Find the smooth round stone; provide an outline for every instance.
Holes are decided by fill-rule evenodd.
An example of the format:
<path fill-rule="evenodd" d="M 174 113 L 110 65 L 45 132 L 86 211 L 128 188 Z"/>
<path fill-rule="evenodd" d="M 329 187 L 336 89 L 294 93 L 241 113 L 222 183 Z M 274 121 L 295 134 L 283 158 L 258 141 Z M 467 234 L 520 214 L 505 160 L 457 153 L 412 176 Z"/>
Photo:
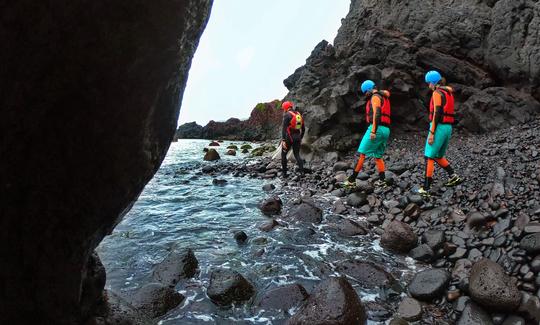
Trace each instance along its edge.
<path fill-rule="evenodd" d="M 415 299 L 407 297 L 400 304 L 398 308 L 398 313 L 404 320 L 411 321 L 416 321 L 420 319 L 422 315 L 422 307 L 420 303 Z"/>

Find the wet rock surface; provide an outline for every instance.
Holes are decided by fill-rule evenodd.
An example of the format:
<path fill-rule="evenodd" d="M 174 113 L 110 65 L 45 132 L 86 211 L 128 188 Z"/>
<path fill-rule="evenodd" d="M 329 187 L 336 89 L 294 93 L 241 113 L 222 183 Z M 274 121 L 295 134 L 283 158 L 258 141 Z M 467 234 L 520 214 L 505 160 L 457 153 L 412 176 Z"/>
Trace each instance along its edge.
<path fill-rule="evenodd" d="M 393 221 L 384 229 L 384 233 L 381 237 L 381 245 L 386 248 L 393 251 L 401 253 L 406 253 L 408 252 L 417 245 L 417 235 L 413 231 L 411 227 L 407 224 L 399 221 Z"/>
<path fill-rule="evenodd" d="M 297 313 L 286 323 L 290 325 L 303 324 L 337 324 L 364 324 L 366 321 L 366 313 L 363 305 L 353 288 L 344 277 L 331 278 L 320 283 Z"/>
<path fill-rule="evenodd" d="M 240 274 L 234 271 L 225 269 L 218 269 L 211 272 L 209 286 L 207 292 L 208 297 L 215 303 L 222 306 L 227 306 L 233 303 L 240 303 L 250 299 L 254 295 L 255 291 L 253 285 Z"/>
<path fill-rule="evenodd" d="M 179 281 L 193 277 L 196 273 L 198 266 L 198 261 L 191 249 L 187 249 L 180 251 L 173 251 L 160 263 L 154 268 L 153 275 L 154 280 L 168 286 L 174 287 Z"/>
<path fill-rule="evenodd" d="M 287 311 L 292 308 L 300 306 L 309 296 L 305 288 L 298 284 L 293 284 L 272 289 L 265 293 L 259 300 L 257 304 L 258 308 L 265 310 L 280 310 Z"/>
<path fill-rule="evenodd" d="M 178 306 L 185 298 L 185 297 L 171 288 L 158 283 L 151 283 L 144 286 L 140 289 L 137 292 L 131 299 L 131 304 L 137 309 L 148 315 L 149 317 L 154 318 L 164 315 L 170 310 Z"/>

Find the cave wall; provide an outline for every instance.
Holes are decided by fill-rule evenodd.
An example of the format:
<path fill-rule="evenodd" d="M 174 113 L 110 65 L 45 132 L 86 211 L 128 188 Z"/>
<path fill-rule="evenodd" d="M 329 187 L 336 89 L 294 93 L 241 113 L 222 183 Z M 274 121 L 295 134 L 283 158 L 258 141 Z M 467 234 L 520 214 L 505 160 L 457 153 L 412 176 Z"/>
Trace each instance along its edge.
<path fill-rule="evenodd" d="M 372 79 L 392 93 L 393 130 L 410 130 L 427 128 L 427 112 L 429 92 L 424 81 L 424 73 L 432 69 L 439 69 L 456 91 L 459 128 L 468 132 L 487 132 L 522 123 L 538 116 L 540 107 L 540 2 L 529 0 L 444 0 L 434 1 L 414 0 L 410 1 L 392 0 L 353 0 L 333 45 L 323 41 L 316 46 L 306 63 L 283 82 L 290 91 L 285 98 L 295 101 L 306 118 L 307 134 L 304 145 L 311 153 L 308 158 L 338 157 L 336 152 L 345 152 L 356 146 L 363 131 L 363 107 L 366 102 L 360 92 L 360 83 L 367 78 Z"/>
<path fill-rule="evenodd" d="M 212 0 L 102 1 L 21 1 L 0 3 L 0 38 L 4 41 L 0 55 L 0 196 L 1 200 L 0 235 L 0 323 L 79 324 L 90 316 L 95 293 L 84 292 L 83 285 L 91 275 L 88 266 L 100 262 L 91 257 L 94 249 L 122 218 L 159 167 L 173 137 L 191 60 L 209 16 Z"/>

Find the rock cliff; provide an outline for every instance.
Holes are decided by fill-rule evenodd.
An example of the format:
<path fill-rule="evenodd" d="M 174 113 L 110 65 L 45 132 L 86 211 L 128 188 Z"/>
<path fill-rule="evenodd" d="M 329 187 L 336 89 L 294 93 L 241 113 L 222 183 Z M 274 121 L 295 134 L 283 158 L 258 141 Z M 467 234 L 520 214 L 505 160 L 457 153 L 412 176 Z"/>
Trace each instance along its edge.
<path fill-rule="evenodd" d="M 348 15 L 343 21 L 333 45 L 323 41 L 317 45 L 304 65 L 285 80 L 284 84 L 290 91 L 286 98 L 295 101 L 306 117 L 307 133 L 304 146 L 312 153 L 307 158 L 325 157 L 330 158 L 357 145 L 362 132 L 364 99 L 359 90 L 362 81 L 369 78 L 392 93 L 394 129 L 426 128 L 429 92 L 424 81 L 424 73 L 431 69 L 438 69 L 457 90 L 458 127 L 473 132 L 486 132 L 529 121 L 540 111 L 540 2 L 523 0 L 484 0 L 398 1 L 352 0 Z"/>
<path fill-rule="evenodd" d="M 178 127 L 175 137 L 179 139 L 183 138 L 190 139 L 202 138 L 209 139 L 238 140 L 253 141 L 257 141 L 275 139 L 280 137 L 280 129 L 282 118 L 281 101 L 276 100 L 266 103 L 260 103 L 255 106 L 247 120 L 241 120 L 237 118 L 231 118 L 224 122 L 220 122 L 210 121 L 206 126 L 202 127 L 194 122 L 184 124 Z"/>
<path fill-rule="evenodd" d="M 209 15 L 212 0 L 157 1 L 40 1 L 22 0 L 2 3 L 0 14 L 0 34 L 4 44 L 0 57 L 0 88 L 2 92 L 0 99 L 0 195 L 2 203 L 0 222 L 0 254 L 2 261 L 0 272 L 0 324 L 81 324 L 92 316 L 94 307 L 103 296 L 104 274 L 98 257 L 91 252 L 122 218 L 159 167 L 173 137 L 181 101 L 192 58 Z"/>

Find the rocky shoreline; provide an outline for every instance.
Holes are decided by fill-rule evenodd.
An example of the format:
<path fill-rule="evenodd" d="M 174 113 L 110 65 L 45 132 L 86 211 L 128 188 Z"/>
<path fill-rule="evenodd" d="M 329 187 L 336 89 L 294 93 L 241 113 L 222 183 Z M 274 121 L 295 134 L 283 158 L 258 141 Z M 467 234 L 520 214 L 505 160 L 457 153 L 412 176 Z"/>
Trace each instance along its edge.
<path fill-rule="evenodd" d="M 311 162 L 305 177 L 294 176 L 287 180 L 276 180 L 280 175 L 279 162 L 267 156 L 274 150 L 262 150 L 262 156 L 234 163 L 223 161 L 202 163 L 198 176 L 212 178 L 214 187 L 226 183 L 222 176 L 258 178 L 269 182 L 262 188 L 268 195 L 259 208 L 269 219 L 258 227 L 264 237 L 238 230 L 233 237 L 239 245 L 253 246 L 255 259 L 262 259 L 278 250 L 284 254 L 302 253 L 286 244 L 282 247 L 266 247 L 265 242 L 279 232 L 293 230 L 294 242 L 307 249 L 309 243 L 327 231 L 336 232 L 338 237 L 358 240 L 358 249 L 375 242 L 396 265 L 366 255 L 361 259 L 339 251 L 329 261 L 317 261 L 312 271 L 321 280 L 316 286 L 309 288 L 296 283 L 270 288 L 258 288 L 254 280 L 231 269 L 211 269 L 206 290 L 208 298 L 220 308 L 243 305 L 258 313 L 281 311 L 289 320 L 276 323 L 299 324 L 323 324 L 333 319 L 333 324 L 358 324 L 368 320 L 375 323 L 408 324 L 538 324 L 540 317 L 540 141 L 538 129 L 540 121 L 537 117 L 533 122 L 479 136 L 454 136 L 447 156 L 456 169 L 467 180 L 453 189 L 441 186 L 446 176 L 443 171 L 437 170 L 433 198 L 427 202 L 414 192 L 422 180 L 424 164 L 422 154 L 424 133 L 403 133 L 392 136 L 386 156 L 388 187 L 378 188 L 372 185 L 377 176 L 371 161 L 360 175 L 355 190 L 345 190 L 338 185 L 350 172 L 355 157 L 350 156 L 341 161 Z M 141 322 L 141 314 L 150 319 L 158 319 L 187 299 L 174 289 L 177 284 L 197 275 L 197 249 L 174 252 L 154 268 L 154 282 L 142 287 L 128 303 Z M 404 257 L 415 260 L 417 270 L 412 274 L 402 274 Z M 376 293 L 377 298 L 364 299 L 358 288 Z"/>
<path fill-rule="evenodd" d="M 341 311 L 340 317 L 368 317 L 374 321 L 392 320 L 390 324 L 424 323 L 432 324 L 537 324 L 540 320 L 540 243 L 540 139 L 539 135 L 540 119 L 536 118 L 533 122 L 485 135 L 461 137 L 458 133 L 454 138 L 448 156 L 455 169 L 466 177 L 466 182 L 454 188 L 445 188 L 440 184 L 446 176 L 442 171 L 437 171 L 438 184 L 434 186 L 435 195 L 427 202 L 414 193 L 416 186 L 422 182 L 424 164 L 421 153 L 424 136 L 419 133 L 401 134 L 393 138 L 385 159 L 388 168 L 387 177 L 393 185 L 386 188 L 375 188 L 372 184 L 376 177 L 375 168 L 370 163 L 359 177 L 357 190 L 352 192 L 336 186 L 351 172 L 353 157 L 337 162 L 312 163 L 305 178 L 295 176 L 277 186 L 268 185 L 269 199 L 261 204 L 262 211 L 272 217 L 272 221 L 262 227 L 268 230 L 293 224 L 300 224 L 313 231 L 313 225 L 329 223 L 337 226 L 345 236 L 370 236 L 390 252 L 409 256 L 426 267 L 410 280 L 398 299 L 390 299 L 382 318 L 367 305 L 365 314 L 357 316 L 341 299 L 326 301 L 320 297 L 310 298 L 302 304 L 303 299 L 299 299 L 297 307 L 302 306 L 289 323 L 302 323 L 299 319 L 323 322 L 325 309 Z M 223 166 L 214 170 L 206 169 L 205 173 L 216 176 L 215 170 L 241 177 L 272 179 L 279 176 L 279 164 L 267 158 L 262 158 L 257 163 Z M 349 278 L 365 274 L 369 264 L 354 262 L 348 268 L 336 266 L 334 271 Z M 391 274 L 381 266 L 373 264 L 371 274 L 379 275 L 374 284 L 383 287 L 387 285 L 386 277 L 379 274 Z M 320 286 L 338 286 L 340 294 L 347 294 L 346 285 L 329 284 L 324 282 Z M 310 304 L 316 304 L 324 313 L 314 318 Z"/>

